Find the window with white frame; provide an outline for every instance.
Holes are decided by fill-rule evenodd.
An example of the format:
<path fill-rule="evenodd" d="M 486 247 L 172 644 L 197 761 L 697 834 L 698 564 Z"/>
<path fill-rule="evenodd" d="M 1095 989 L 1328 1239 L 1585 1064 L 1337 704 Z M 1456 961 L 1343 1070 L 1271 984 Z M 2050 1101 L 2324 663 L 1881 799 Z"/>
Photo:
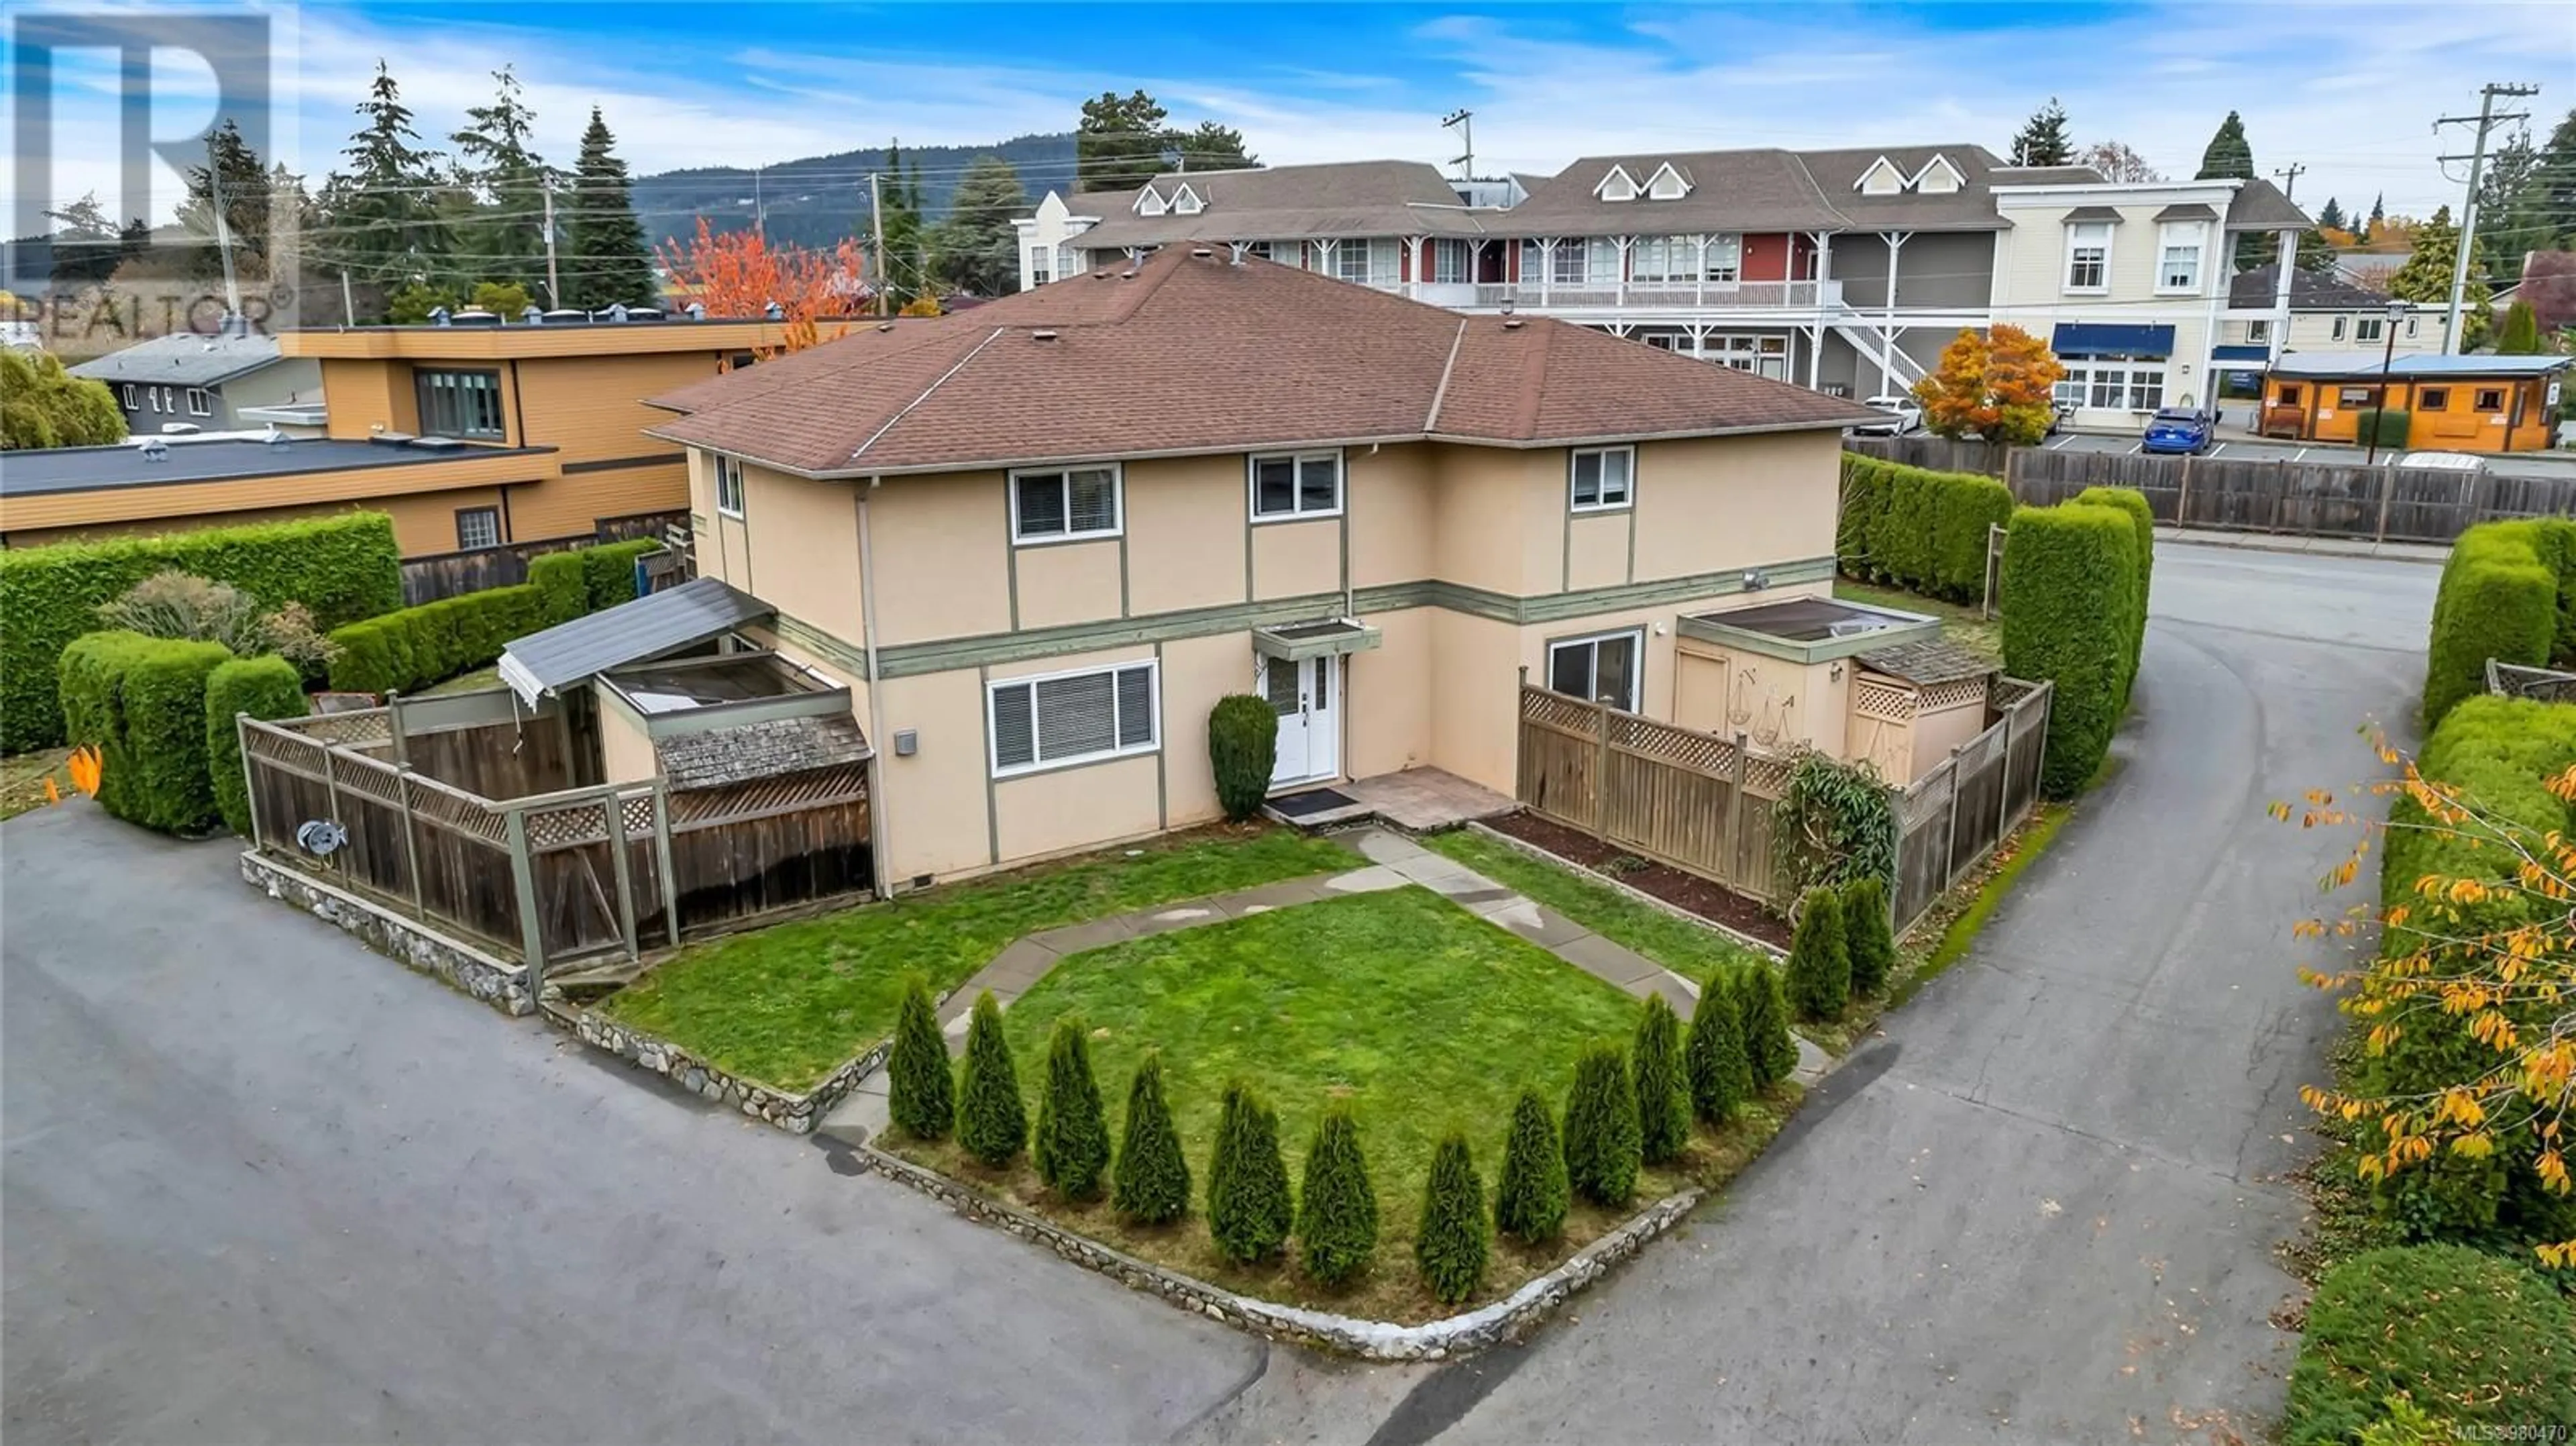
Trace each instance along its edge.
<path fill-rule="evenodd" d="M 1586 278 L 1587 246 L 1585 240 L 1560 241 L 1553 252 L 1550 264 L 1550 280 L 1556 285 L 1582 285 Z"/>
<path fill-rule="evenodd" d="M 1443 238 L 1434 241 L 1430 249 L 1429 262 L 1431 272 L 1430 281 L 1441 284 L 1463 284 L 1473 280 L 1471 243 L 1463 239 Z"/>
<path fill-rule="evenodd" d="M 2253 320 L 2246 323 L 2246 338 L 2249 343 L 2265 343 L 2269 341 L 2270 325 L 2269 320 Z"/>
<path fill-rule="evenodd" d="M 1341 241 L 1334 249 L 1333 273 L 1338 280 L 1366 285 L 1371 280 L 1372 243 L 1366 239 Z"/>
<path fill-rule="evenodd" d="M 1032 286 L 1042 286 L 1051 283 L 1050 253 L 1043 248 L 1033 253 L 1030 277 Z"/>
<path fill-rule="evenodd" d="M 210 393 L 204 388 L 192 387 L 185 390 L 185 400 L 190 416 L 203 417 L 211 415 Z"/>
<path fill-rule="evenodd" d="M 1013 473 L 1011 479 L 1014 542 L 1047 542 L 1118 535 L 1121 527 L 1120 476 L 1115 465 Z"/>
<path fill-rule="evenodd" d="M 1643 630 L 1637 630 L 1552 641 L 1548 645 L 1547 686 L 1554 691 L 1632 712 L 1638 711 L 1642 668 Z"/>
<path fill-rule="evenodd" d="M 1253 456 L 1250 460 L 1251 515 L 1255 521 L 1334 516 L 1342 511 L 1342 452 L 1333 450 L 1303 453 Z"/>
<path fill-rule="evenodd" d="M 1576 512 L 1618 509 L 1629 506 L 1633 499 L 1634 448 L 1625 446 L 1574 450 L 1570 460 L 1570 506 Z"/>
<path fill-rule="evenodd" d="M 131 383 L 122 383 L 121 388 L 124 408 L 129 411 L 140 411 L 136 387 Z"/>
<path fill-rule="evenodd" d="M 2069 292 L 2095 292 L 2107 290 L 2107 265 L 2112 229 L 2111 223 L 2103 220 L 2068 224 L 2064 289 Z"/>
<path fill-rule="evenodd" d="M 1742 238 L 1740 234 L 1728 233 L 1709 236 L 1705 263 L 1705 277 L 1706 281 L 1731 284 L 1739 281 L 1741 270 Z"/>
<path fill-rule="evenodd" d="M 735 458 L 719 455 L 713 459 L 716 508 L 720 514 L 741 518 L 745 513 L 745 489 L 741 462 Z"/>
<path fill-rule="evenodd" d="M 1070 245 L 1061 245 L 1055 249 L 1055 274 L 1061 277 L 1069 277 L 1085 271 L 1086 264 L 1081 249 Z"/>
<path fill-rule="evenodd" d="M 2331 319 L 2330 330 L 2330 340 L 2341 341 L 2346 339 L 2348 326 L 2348 318 L 2341 316 L 2336 316 Z"/>
<path fill-rule="evenodd" d="M 2161 228 L 2157 288 L 2158 292 L 2195 294 L 2200 287 L 2206 228 L 2203 223 L 2168 223 Z"/>
<path fill-rule="evenodd" d="M 1150 752 L 1157 746 L 1159 701 L 1156 663 L 1148 662 L 994 682 L 987 687 L 992 771 L 997 776 Z"/>
<path fill-rule="evenodd" d="M 2385 318 L 2373 316 L 2355 317 L 2354 339 L 2359 342 L 2377 342 L 2383 339 L 2385 331 Z"/>
<path fill-rule="evenodd" d="M 500 545 L 499 515 L 496 507 L 460 508 L 455 513 L 457 541 L 460 552 L 492 548 Z"/>
<path fill-rule="evenodd" d="M 2166 361 L 2160 360 L 2131 361 L 2079 359 L 2063 362 L 2066 376 L 2052 388 L 2055 399 L 2075 406 L 2099 410 L 2153 411 L 2164 406 Z"/>

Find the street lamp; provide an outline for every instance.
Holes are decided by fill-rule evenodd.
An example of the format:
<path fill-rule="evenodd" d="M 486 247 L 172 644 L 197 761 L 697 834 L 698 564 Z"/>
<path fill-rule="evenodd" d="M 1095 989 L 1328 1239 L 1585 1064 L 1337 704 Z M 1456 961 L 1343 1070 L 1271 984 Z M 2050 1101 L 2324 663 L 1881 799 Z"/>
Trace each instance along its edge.
<path fill-rule="evenodd" d="M 2392 298 L 2385 307 L 2383 362 L 2372 419 L 2366 465 L 2375 465 L 2377 445 L 2385 416 L 2389 374 L 2393 363 L 2394 340 L 2400 325 L 2409 314 L 2409 303 Z"/>

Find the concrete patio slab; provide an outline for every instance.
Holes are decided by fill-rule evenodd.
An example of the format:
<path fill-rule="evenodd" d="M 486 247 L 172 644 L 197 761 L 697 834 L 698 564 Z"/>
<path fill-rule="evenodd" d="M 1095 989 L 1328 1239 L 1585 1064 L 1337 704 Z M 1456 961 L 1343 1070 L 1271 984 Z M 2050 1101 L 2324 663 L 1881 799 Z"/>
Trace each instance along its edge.
<path fill-rule="evenodd" d="M 1559 956 L 1595 975 L 1624 989 L 1654 980 L 1669 972 L 1629 949 L 1596 935 L 1585 933 L 1579 937 L 1550 946 Z M 1644 989 L 1630 989 L 1642 996 Z"/>
<path fill-rule="evenodd" d="M 1121 915 L 1037 933 L 1027 939 L 1061 955 L 1075 953 L 1116 943 L 1134 937 L 1136 932 L 1132 916 Z"/>
<path fill-rule="evenodd" d="M 1480 916 L 1544 948 L 1559 950 L 1564 945 L 1578 939 L 1592 937 L 1589 931 L 1567 919 L 1524 898 L 1515 896 Z"/>
<path fill-rule="evenodd" d="M 1424 767 L 1358 780 L 1341 788 L 1342 793 L 1367 805 L 1388 822 L 1414 832 L 1434 831 L 1510 812 L 1519 807 L 1513 799 L 1441 769 Z"/>
<path fill-rule="evenodd" d="M 1390 865 L 1412 860 L 1437 857 L 1414 840 L 1401 834 L 1381 829 L 1371 829 L 1357 836 L 1354 843 L 1360 854 L 1372 862 Z"/>
<path fill-rule="evenodd" d="M 1392 868 L 1384 865 L 1374 865 L 1331 877 L 1324 886 L 1331 892 L 1346 894 L 1380 891 L 1403 887 L 1411 882 Z"/>

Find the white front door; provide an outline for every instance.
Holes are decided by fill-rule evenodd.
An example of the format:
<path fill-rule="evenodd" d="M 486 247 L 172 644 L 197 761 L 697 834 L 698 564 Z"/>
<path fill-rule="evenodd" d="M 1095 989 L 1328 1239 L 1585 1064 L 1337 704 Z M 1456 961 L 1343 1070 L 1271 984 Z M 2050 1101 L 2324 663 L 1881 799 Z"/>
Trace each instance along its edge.
<path fill-rule="evenodd" d="M 1274 786 L 1338 776 L 1338 658 L 1326 657 L 1300 661 L 1263 657 L 1259 685 L 1278 716 L 1277 751 L 1272 782 Z"/>

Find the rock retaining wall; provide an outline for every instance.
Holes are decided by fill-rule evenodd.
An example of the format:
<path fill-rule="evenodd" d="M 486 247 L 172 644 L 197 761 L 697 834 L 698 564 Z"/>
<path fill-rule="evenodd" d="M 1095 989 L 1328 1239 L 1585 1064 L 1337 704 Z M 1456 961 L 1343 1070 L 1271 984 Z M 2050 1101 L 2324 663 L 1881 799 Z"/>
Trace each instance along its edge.
<path fill-rule="evenodd" d="M 1502 1300 L 1460 1315 L 1417 1325 L 1344 1317 L 1250 1298 L 1138 1259 L 986 1195 L 944 1175 L 862 1143 L 856 1152 L 873 1170 L 944 1202 L 961 1214 L 1049 1248 L 1062 1257 L 1194 1314 L 1317 1349 L 1382 1361 L 1442 1360 L 1476 1352 L 1521 1335 L 1683 1218 L 1701 1200 L 1703 1191 L 1691 1188 L 1657 1203 Z"/>
<path fill-rule="evenodd" d="M 840 1065 L 812 1089 L 800 1095 L 727 1072 L 662 1039 L 602 1015 L 549 997 L 544 1012 L 550 1020 L 571 1031 L 585 1045 L 620 1057 L 635 1067 L 665 1076 L 690 1092 L 797 1135 L 806 1134 L 860 1081 L 880 1067 L 890 1051 L 891 1039 Z"/>
<path fill-rule="evenodd" d="M 240 859 L 240 876 L 255 888 L 338 926 L 375 950 L 412 969 L 434 977 L 505 1014 L 524 1017 L 535 1009 L 523 965 L 497 958 L 420 922 L 393 912 L 362 897 L 247 850 Z"/>

